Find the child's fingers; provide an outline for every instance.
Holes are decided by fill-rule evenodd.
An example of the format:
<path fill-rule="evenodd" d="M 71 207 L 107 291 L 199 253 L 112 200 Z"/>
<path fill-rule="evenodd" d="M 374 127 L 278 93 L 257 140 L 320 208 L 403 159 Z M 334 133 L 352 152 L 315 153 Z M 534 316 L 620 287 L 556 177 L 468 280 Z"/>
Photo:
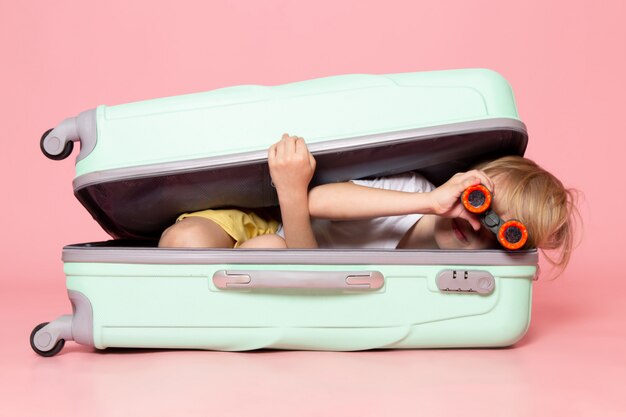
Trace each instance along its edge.
<path fill-rule="evenodd" d="M 478 170 L 473 170 L 468 173 L 470 173 L 474 176 L 480 179 L 480 183 L 486 187 L 491 191 L 493 192 L 494 190 L 494 184 L 492 180 L 482 171 Z"/>
<path fill-rule="evenodd" d="M 288 137 L 283 139 L 282 141 L 284 145 L 284 151 L 286 156 L 288 156 L 293 155 L 296 151 L 295 143 L 296 141 L 296 137 L 294 136 L 290 136 Z"/>
<path fill-rule="evenodd" d="M 278 142 L 278 146 L 276 154 L 278 158 L 288 158 L 296 152 L 295 143 L 295 137 L 287 135 L 288 136 L 283 136 L 283 138 Z"/>
<path fill-rule="evenodd" d="M 460 217 L 461 217 L 469 222 L 472 228 L 476 231 L 480 230 L 481 226 L 481 224 L 479 220 L 474 216 L 468 212 L 466 211 L 462 211 Z"/>
<path fill-rule="evenodd" d="M 316 167 L 316 161 L 312 154 L 310 152 L 309 154 L 309 162 L 311 167 L 312 167 L 314 171 Z"/>
<path fill-rule="evenodd" d="M 305 155 L 310 153 L 306 144 L 306 143 L 302 137 L 296 137 L 295 144 L 296 150 L 295 148 L 295 153 Z"/>
<path fill-rule="evenodd" d="M 277 144 L 277 150 L 276 154 L 277 158 L 281 159 L 285 157 L 288 153 L 287 152 L 287 145 L 290 140 L 290 136 L 283 136 L 283 137 Z"/>
<path fill-rule="evenodd" d="M 273 162 L 275 160 L 277 151 L 277 143 L 276 143 L 272 145 L 271 145 L 268 150 L 268 160 L 269 162 Z"/>
<path fill-rule="evenodd" d="M 315 167 L 315 160 L 314 158 L 308 149 L 308 147 L 306 143 L 302 137 L 297 137 L 296 142 L 296 154 L 300 155 L 306 159 L 308 157 L 309 164 L 313 167 Z"/>
<path fill-rule="evenodd" d="M 472 176 L 464 179 L 461 183 L 460 191 L 462 192 L 463 191 L 467 188 L 480 183 L 480 178 Z"/>
<path fill-rule="evenodd" d="M 462 187 L 466 188 L 470 186 L 475 185 L 480 183 L 487 187 L 490 191 L 494 192 L 494 184 L 492 180 L 482 171 L 478 170 L 472 170 L 470 171 L 456 174 L 452 177 L 453 183 L 457 184 Z"/>
<path fill-rule="evenodd" d="M 477 174 L 481 179 L 481 183 L 487 187 L 493 193 L 495 184 L 494 183 L 483 171 L 477 170 Z"/>
<path fill-rule="evenodd" d="M 295 140 L 294 141 L 295 153 L 298 154 L 306 152 L 306 145 L 304 142 L 303 138 L 295 136 L 294 135 Z"/>
<path fill-rule="evenodd" d="M 470 215 L 468 220 L 473 229 L 477 232 L 480 230 L 481 226 L 481 225 L 480 221 L 475 218 L 475 217 Z"/>

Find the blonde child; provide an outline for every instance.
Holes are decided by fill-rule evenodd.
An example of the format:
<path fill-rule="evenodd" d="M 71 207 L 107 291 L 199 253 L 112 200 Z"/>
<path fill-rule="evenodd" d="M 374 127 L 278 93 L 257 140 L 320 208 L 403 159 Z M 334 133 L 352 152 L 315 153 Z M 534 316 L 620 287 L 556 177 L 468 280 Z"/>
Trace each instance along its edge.
<path fill-rule="evenodd" d="M 436 188 L 418 173 L 409 173 L 369 180 L 359 180 L 321 185 L 307 190 L 317 164 L 302 138 L 284 134 L 281 140 L 268 149 L 268 161 L 271 177 L 279 198 L 282 224 L 249 210 L 207 210 L 181 215 L 175 224 L 163 232 L 159 247 L 268 248 L 318 248 L 483 249 L 498 247 L 495 237 L 475 216 L 465 210 L 460 203 L 460 196 L 467 187 L 481 183 L 491 190 L 494 196 L 493 209 L 504 220 L 517 219 L 527 226 L 529 238 L 524 248 L 556 249 L 560 254 L 554 259 L 547 258 L 562 270 L 569 261 L 573 244 L 573 224 L 577 214 L 572 193 L 554 176 L 526 158 L 509 156 L 481 164 L 471 171 L 456 174 L 444 184 Z"/>

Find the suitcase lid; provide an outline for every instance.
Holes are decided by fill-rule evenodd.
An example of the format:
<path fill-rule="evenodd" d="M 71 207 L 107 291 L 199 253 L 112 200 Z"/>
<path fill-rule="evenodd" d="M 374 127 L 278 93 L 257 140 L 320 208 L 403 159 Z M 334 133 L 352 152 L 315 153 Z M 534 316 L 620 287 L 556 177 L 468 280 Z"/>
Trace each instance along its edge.
<path fill-rule="evenodd" d="M 345 75 L 272 87 L 242 86 L 195 94 L 108 107 L 104 106 L 79 114 L 76 125 L 69 118 L 59 125 L 81 140 L 81 151 L 77 158 L 74 192 L 78 199 L 105 231 L 115 238 L 134 239 L 155 239 L 183 212 L 230 206 L 256 208 L 276 206 L 278 201 L 270 179 L 267 163 L 267 148 L 286 131 L 304 137 L 318 164 L 311 185 L 388 175 L 417 170 L 437 186 L 456 172 L 464 171 L 479 161 L 507 155 L 524 155 L 528 137 L 525 125 L 519 120 L 510 86 L 500 75 L 488 70 L 455 70 L 451 71 L 381 75 Z M 46 140 L 59 134 L 54 129 Z"/>
<path fill-rule="evenodd" d="M 74 194 L 106 232 L 115 238 L 146 239 L 158 238 L 164 229 L 171 225 L 179 214 L 203 209 L 233 206 L 255 208 L 275 206 L 279 203 L 269 175 L 266 150 L 244 154 L 208 158 L 191 162 L 164 164 L 158 167 L 145 166 L 102 174 L 99 180 L 77 187 Z M 375 137 L 363 137 L 309 145 L 310 150 L 316 159 L 317 169 L 310 186 L 359 178 L 382 176 L 417 170 L 437 186 L 456 173 L 465 171 L 477 162 L 506 155 L 523 155 L 527 142 L 527 134 L 523 124 L 517 120 L 496 119 L 391 133 Z"/>

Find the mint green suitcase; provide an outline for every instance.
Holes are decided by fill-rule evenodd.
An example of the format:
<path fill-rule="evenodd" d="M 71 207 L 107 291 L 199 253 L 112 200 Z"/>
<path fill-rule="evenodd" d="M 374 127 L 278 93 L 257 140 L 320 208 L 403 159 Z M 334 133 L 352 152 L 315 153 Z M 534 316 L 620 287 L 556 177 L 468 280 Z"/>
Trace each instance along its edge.
<path fill-rule="evenodd" d="M 182 212 L 225 206 L 270 207 L 278 203 L 267 169 L 266 149 L 286 132 L 304 137 L 317 161 L 317 171 L 311 185 L 418 170 L 436 185 L 483 159 L 512 154 L 523 155 L 527 142 L 527 130 L 518 117 L 509 83 L 492 70 L 463 70 L 383 75 L 343 75 L 271 87 L 239 86 L 201 93 L 114 106 L 101 106 L 67 119 L 43 135 L 40 148 L 51 159 L 63 159 L 71 154 L 74 142 L 80 141 L 74 184 L 75 195 L 97 222 L 113 237 L 113 241 L 66 246 L 63 253 L 68 292 L 74 313 L 37 326 L 31 334 L 31 347 L 45 357 L 59 353 L 66 339 L 96 347 L 186 348 L 224 350 L 277 349 L 356 350 L 379 348 L 487 347 L 512 345 L 523 336 L 529 326 L 532 282 L 537 270 L 537 251 L 332 250 L 157 249 L 156 238 Z"/>

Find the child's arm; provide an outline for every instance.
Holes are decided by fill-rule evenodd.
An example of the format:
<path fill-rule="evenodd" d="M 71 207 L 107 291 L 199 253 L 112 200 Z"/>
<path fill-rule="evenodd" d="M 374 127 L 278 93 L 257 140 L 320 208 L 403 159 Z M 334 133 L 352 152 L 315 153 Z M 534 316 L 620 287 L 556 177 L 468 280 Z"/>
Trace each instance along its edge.
<path fill-rule="evenodd" d="M 468 220 L 475 230 L 480 229 L 480 222 L 463 208 L 459 200 L 462 193 L 469 186 L 481 183 L 493 191 L 493 183 L 482 171 L 474 170 L 464 173 L 456 174 L 447 182 L 431 192 L 423 193 L 416 193 L 383 189 L 358 185 L 350 182 L 327 184 L 315 187 L 309 192 L 309 212 L 312 217 L 334 220 L 354 220 L 386 216 L 405 215 L 416 213 L 423 214 L 434 214 L 446 217 L 460 217 Z"/>
<path fill-rule="evenodd" d="M 268 161 L 271 177 L 278 195 L 286 243 L 288 248 L 317 248 L 318 246 L 311 227 L 308 198 L 308 185 L 313 175 L 316 164 L 303 139 L 295 136 L 284 134 L 281 140 L 268 149 Z"/>

